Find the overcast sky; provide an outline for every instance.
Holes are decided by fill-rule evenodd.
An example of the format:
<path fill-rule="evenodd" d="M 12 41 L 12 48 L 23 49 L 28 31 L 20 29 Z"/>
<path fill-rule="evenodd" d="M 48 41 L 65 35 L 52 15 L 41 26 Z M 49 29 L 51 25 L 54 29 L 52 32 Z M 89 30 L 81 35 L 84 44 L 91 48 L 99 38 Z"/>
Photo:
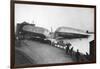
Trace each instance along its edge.
<path fill-rule="evenodd" d="M 15 4 L 15 26 L 18 23 L 22 23 L 24 21 L 31 23 L 37 24 L 35 25 L 38 26 L 46 28 L 50 30 L 51 30 L 51 26 L 52 27 L 54 32 L 58 27 L 63 26 L 68 27 L 72 27 L 77 29 L 88 30 L 92 32 L 94 31 L 94 9 L 92 8 L 81 8 L 77 7 L 79 8 L 73 7 L 68 7 L 52 6 L 37 5 L 21 4 Z"/>

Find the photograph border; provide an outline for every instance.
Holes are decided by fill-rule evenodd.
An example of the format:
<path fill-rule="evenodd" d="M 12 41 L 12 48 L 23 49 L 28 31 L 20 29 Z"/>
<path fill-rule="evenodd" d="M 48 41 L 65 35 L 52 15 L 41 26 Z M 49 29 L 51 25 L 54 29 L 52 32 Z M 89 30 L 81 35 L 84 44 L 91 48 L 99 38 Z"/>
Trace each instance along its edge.
<path fill-rule="evenodd" d="M 96 63 L 96 6 L 94 5 L 90 5 L 76 4 L 72 4 L 58 3 L 43 2 L 29 1 L 17 1 L 11 0 L 10 5 L 10 24 L 11 22 L 10 27 L 10 44 L 11 48 L 10 49 L 10 68 L 23 68 L 32 67 L 36 67 L 51 66 L 66 65 L 72 65 L 81 64 L 85 64 Z M 95 55 L 94 59 L 95 57 L 94 61 L 90 62 L 81 62 L 79 63 L 80 62 L 76 63 L 63 63 L 49 64 L 44 64 L 38 65 L 40 64 L 36 65 L 25 65 L 15 66 L 15 35 L 14 30 L 15 30 L 14 26 L 15 22 L 14 24 L 15 18 L 14 20 L 15 16 L 15 4 L 27 4 L 38 5 L 42 5 L 55 6 L 70 7 L 74 7 L 89 8 L 94 8 L 94 41 L 95 51 Z"/>

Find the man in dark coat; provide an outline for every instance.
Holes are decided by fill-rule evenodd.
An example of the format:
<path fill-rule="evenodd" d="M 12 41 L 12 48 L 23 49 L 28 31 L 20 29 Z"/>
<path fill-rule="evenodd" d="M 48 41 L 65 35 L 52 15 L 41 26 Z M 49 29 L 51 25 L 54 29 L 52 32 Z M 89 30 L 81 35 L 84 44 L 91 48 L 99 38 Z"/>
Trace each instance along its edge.
<path fill-rule="evenodd" d="M 70 50 L 70 54 L 72 57 L 73 53 L 73 46 Z"/>
<path fill-rule="evenodd" d="M 67 55 L 69 53 L 69 49 L 71 45 L 69 42 L 68 44 L 65 45 L 67 45 L 66 50 Z"/>
<path fill-rule="evenodd" d="M 75 55 L 76 57 L 76 61 L 79 62 L 80 60 L 80 54 L 78 48 L 77 51 Z"/>

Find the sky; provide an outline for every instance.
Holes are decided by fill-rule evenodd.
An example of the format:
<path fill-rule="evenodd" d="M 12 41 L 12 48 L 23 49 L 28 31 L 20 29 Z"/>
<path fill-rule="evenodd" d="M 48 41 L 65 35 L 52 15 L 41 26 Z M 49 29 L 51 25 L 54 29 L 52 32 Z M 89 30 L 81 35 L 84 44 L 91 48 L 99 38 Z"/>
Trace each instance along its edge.
<path fill-rule="evenodd" d="M 44 27 L 45 28 L 49 30 L 51 30 L 51 26 L 53 30 L 54 31 L 59 27 L 63 26 L 66 27 L 70 27 L 83 30 L 87 30 L 91 32 L 94 32 L 94 9 L 92 8 L 87 8 L 71 7 L 66 7 L 54 6 L 38 5 L 21 4 L 20 4 L 15 4 L 15 27 L 17 23 L 21 23 L 25 21 L 31 23 L 32 25 L 32 23 L 36 24 L 36 26 Z"/>

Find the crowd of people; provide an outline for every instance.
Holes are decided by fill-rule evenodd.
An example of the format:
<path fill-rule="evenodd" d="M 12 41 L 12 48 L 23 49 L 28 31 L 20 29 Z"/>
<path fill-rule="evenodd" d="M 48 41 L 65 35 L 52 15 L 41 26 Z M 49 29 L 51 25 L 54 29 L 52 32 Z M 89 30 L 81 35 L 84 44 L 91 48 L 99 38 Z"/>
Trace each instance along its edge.
<path fill-rule="evenodd" d="M 60 41 L 52 45 L 56 46 L 54 45 L 61 45 L 58 47 L 62 46 L 66 48 L 62 48 L 65 49 L 66 54 L 71 56 L 71 57 L 76 59 L 77 62 L 82 62 L 89 61 L 89 55 L 86 51 L 86 54 L 84 54 L 80 53 L 79 49 L 76 50 L 78 51 L 74 51 L 74 47 L 70 44 L 72 43 L 66 43 L 66 44 L 62 41 Z"/>
<path fill-rule="evenodd" d="M 76 60 L 78 62 L 80 61 L 80 52 L 79 52 L 79 49 L 77 49 L 77 52 L 74 52 L 74 50 L 73 49 L 74 47 L 71 47 L 71 44 L 70 43 L 66 44 L 67 47 L 66 47 L 66 54 L 72 55 L 71 56 L 75 56 Z M 71 48 L 70 47 L 71 47 Z"/>

